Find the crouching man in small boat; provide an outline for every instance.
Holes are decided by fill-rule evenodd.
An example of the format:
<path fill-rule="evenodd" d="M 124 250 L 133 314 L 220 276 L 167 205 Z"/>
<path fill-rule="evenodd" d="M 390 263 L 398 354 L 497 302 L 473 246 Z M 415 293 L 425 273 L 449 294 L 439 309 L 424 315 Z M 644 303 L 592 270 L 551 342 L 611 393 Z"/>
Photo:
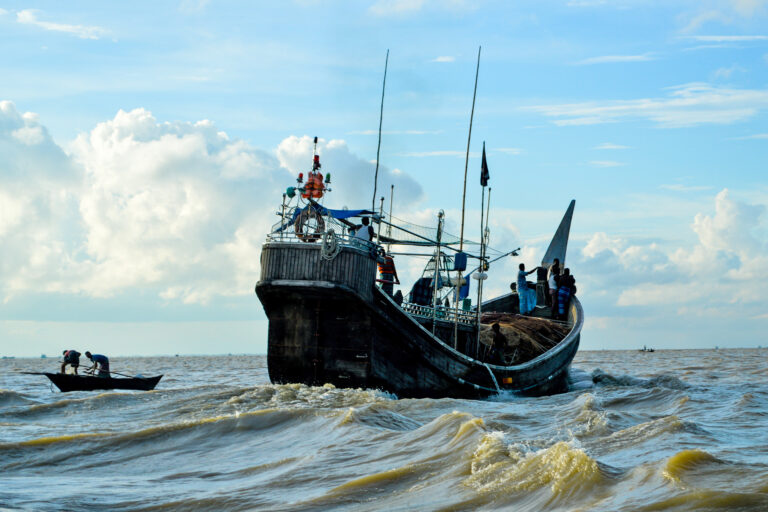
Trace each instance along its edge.
<path fill-rule="evenodd" d="M 73 369 L 75 375 L 78 375 L 79 359 L 81 354 L 75 350 L 72 349 L 68 350 L 63 350 L 63 360 L 60 373 L 66 373 L 66 365 L 69 364 Z"/>
<path fill-rule="evenodd" d="M 98 372 L 97 376 L 106 378 L 110 377 L 109 359 L 105 356 L 100 354 L 92 354 L 88 351 L 85 352 L 86 357 L 92 361 L 93 365 L 92 367 L 88 369 L 88 372 L 93 373 L 98 368 Z"/>

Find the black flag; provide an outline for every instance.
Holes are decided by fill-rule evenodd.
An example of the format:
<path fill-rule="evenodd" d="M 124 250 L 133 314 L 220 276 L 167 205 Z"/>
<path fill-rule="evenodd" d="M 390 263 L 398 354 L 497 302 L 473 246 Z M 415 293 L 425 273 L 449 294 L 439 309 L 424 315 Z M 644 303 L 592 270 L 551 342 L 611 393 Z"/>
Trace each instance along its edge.
<path fill-rule="evenodd" d="M 489 172 L 486 159 L 485 144 L 484 142 L 483 145 L 482 162 L 481 169 L 481 173 L 480 182 L 483 187 L 487 186 L 489 178 Z"/>

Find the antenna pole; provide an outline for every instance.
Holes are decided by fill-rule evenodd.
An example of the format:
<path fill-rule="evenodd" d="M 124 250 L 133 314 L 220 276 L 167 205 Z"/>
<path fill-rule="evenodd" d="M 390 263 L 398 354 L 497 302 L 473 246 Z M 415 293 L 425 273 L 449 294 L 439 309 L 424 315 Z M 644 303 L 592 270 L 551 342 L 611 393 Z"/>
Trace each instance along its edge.
<path fill-rule="evenodd" d="M 394 185 L 391 185 L 390 205 L 389 218 L 389 223 L 387 227 L 387 237 L 391 240 L 392 217 L 393 205 L 393 201 Z M 387 253 L 391 252 L 391 243 L 387 243 Z"/>
<path fill-rule="evenodd" d="M 379 167 L 380 152 L 382 132 L 383 115 L 384 97 L 385 90 L 388 61 L 389 49 L 387 49 L 383 82 L 382 89 L 382 94 L 380 112 L 380 119 L 378 137 L 378 141 L 375 173 L 374 188 L 372 202 L 372 210 L 375 211 L 375 201 L 377 193 L 377 186 Z"/>
<path fill-rule="evenodd" d="M 470 147 L 473 118 L 475 106 L 477 86 L 479 74 L 479 69 L 481 50 L 481 45 L 478 50 L 477 64 L 470 121 L 467 148 L 465 162 L 464 180 L 462 202 L 462 215 L 460 237 L 460 251 L 463 251 L 463 238 L 464 230 L 465 210 L 466 188 L 467 180 L 468 162 Z M 457 348 L 458 342 L 458 307 L 462 277 L 462 271 L 459 270 L 456 288 L 455 303 L 454 347 Z"/>
<path fill-rule="evenodd" d="M 383 213 L 384 201 L 385 199 L 383 195 L 380 199 L 380 209 L 378 226 L 377 235 L 377 244 L 382 245 L 380 244 L 381 226 L 382 224 L 381 219 L 383 219 Z"/>

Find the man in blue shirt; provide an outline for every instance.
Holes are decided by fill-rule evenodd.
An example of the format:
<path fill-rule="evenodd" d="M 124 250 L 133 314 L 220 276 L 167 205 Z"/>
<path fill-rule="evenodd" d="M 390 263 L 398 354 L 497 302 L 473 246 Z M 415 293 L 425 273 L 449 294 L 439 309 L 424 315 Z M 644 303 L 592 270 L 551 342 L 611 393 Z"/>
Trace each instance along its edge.
<path fill-rule="evenodd" d="M 97 375 L 100 377 L 105 377 L 105 378 L 110 376 L 109 361 L 108 357 L 100 354 L 92 354 L 88 351 L 85 352 L 86 357 L 92 361 L 93 365 L 88 371 L 92 373 L 97 369 L 97 365 L 99 371 Z"/>

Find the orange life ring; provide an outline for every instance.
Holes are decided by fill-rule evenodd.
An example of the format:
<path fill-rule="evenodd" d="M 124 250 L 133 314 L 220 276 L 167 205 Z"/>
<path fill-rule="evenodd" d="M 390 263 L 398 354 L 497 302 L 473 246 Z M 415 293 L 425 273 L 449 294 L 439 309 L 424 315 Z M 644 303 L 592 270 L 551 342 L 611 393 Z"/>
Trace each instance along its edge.
<path fill-rule="evenodd" d="M 298 238 L 302 241 L 308 243 L 313 243 L 320 239 L 325 229 L 325 223 L 322 217 L 315 209 L 310 206 L 301 212 L 296 218 L 294 225 L 294 230 Z M 306 233 L 304 231 L 304 227 L 312 216 L 316 221 L 316 225 L 314 233 L 310 233 L 308 229 Z"/>

